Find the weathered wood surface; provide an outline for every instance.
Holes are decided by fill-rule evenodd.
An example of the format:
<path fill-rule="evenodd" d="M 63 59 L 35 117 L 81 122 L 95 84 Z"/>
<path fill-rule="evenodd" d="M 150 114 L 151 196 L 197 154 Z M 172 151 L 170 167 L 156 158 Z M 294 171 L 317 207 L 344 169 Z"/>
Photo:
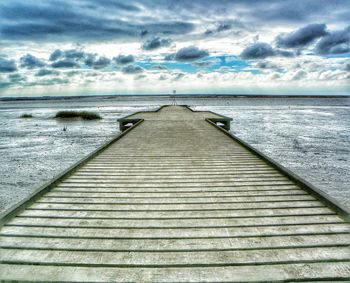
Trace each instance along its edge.
<path fill-rule="evenodd" d="M 302 282 L 350 280 L 350 227 L 336 212 L 311 195 L 260 158 L 207 122 L 204 118 L 221 118 L 210 112 L 192 112 L 185 107 L 171 106 L 152 113 L 141 113 L 128 117 L 136 122 L 143 117 L 144 121 L 34 202 L 5 224 L 1 231 L 1 257 L 0 276 L 1 280 L 73 282 L 128 282 L 132 281 L 165 282 L 219 282 L 298 281 Z"/>

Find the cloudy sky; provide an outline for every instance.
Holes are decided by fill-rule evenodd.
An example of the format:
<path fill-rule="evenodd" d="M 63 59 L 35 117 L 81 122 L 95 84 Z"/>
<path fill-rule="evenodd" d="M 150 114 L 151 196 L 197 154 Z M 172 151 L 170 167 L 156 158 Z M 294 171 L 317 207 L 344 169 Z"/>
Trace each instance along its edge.
<path fill-rule="evenodd" d="M 0 0 L 0 96 L 16 96 L 93 94 L 168 93 L 174 88 L 180 93 L 260 94 L 350 94 L 350 0 L 344 0 L 133 0 Z"/>

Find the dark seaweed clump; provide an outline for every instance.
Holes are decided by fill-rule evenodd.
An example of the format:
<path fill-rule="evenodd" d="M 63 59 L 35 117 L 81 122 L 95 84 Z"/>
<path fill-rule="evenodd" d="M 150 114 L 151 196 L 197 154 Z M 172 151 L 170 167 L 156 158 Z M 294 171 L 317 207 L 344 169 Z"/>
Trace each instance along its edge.
<path fill-rule="evenodd" d="M 28 114 L 27 113 L 23 114 L 19 117 L 22 118 L 32 118 L 33 117 L 32 114 Z"/>
<path fill-rule="evenodd" d="M 94 112 L 82 111 L 60 111 L 56 113 L 55 118 L 80 118 L 86 120 L 91 120 L 102 119 L 100 115 Z"/>

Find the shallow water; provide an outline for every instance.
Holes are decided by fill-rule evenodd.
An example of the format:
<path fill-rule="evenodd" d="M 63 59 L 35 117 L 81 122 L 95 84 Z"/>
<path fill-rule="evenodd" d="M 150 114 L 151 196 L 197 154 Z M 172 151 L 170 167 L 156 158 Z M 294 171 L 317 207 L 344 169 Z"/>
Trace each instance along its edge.
<path fill-rule="evenodd" d="M 0 154 L 1 158 L 0 177 L 0 210 L 4 210 L 24 198 L 34 190 L 114 136 L 118 134 L 117 119 L 137 111 L 152 110 L 164 104 L 170 104 L 170 99 L 155 97 L 142 98 L 60 100 L 56 101 L 32 101 L 0 102 Z M 331 99 L 289 98 L 284 99 L 278 98 L 178 98 L 178 104 L 187 104 L 198 110 L 210 110 L 233 118 L 231 129 L 233 133 L 312 183 L 350 208 L 350 190 L 349 186 L 350 158 L 350 98 Z M 60 121 L 52 118 L 58 110 L 90 110 L 100 113 L 103 119 L 96 121 Z M 30 119 L 18 118 L 24 113 L 31 113 L 34 117 Z"/>

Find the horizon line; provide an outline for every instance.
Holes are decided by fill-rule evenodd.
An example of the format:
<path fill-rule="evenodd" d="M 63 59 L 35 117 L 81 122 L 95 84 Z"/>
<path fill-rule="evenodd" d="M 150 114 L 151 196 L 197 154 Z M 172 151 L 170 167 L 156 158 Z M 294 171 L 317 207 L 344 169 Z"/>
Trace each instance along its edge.
<path fill-rule="evenodd" d="M 8 96 L 0 97 L 0 101 L 23 100 L 52 100 L 82 98 L 80 99 L 89 98 L 110 98 L 133 97 L 173 97 L 173 94 L 150 94 L 144 93 L 146 94 L 102 94 L 80 95 L 69 95 L 35 96 Z M 329 95 L 311 94 L 282 94 L 278 95 L 274 94 L 189 94 L 183 93 L 185 94 L 176 94 L 175 97 L 188 98 L 195 97 L 199 98 L 202 97 L 209 98 L 207 97 L 215 98 L 226 97 L 247 98 L 251 97 L 252 98 L 256 97 L 263 98 L 265 97 L 270 98 L 350 98 L 350 94 L 333 94 Z"/>

